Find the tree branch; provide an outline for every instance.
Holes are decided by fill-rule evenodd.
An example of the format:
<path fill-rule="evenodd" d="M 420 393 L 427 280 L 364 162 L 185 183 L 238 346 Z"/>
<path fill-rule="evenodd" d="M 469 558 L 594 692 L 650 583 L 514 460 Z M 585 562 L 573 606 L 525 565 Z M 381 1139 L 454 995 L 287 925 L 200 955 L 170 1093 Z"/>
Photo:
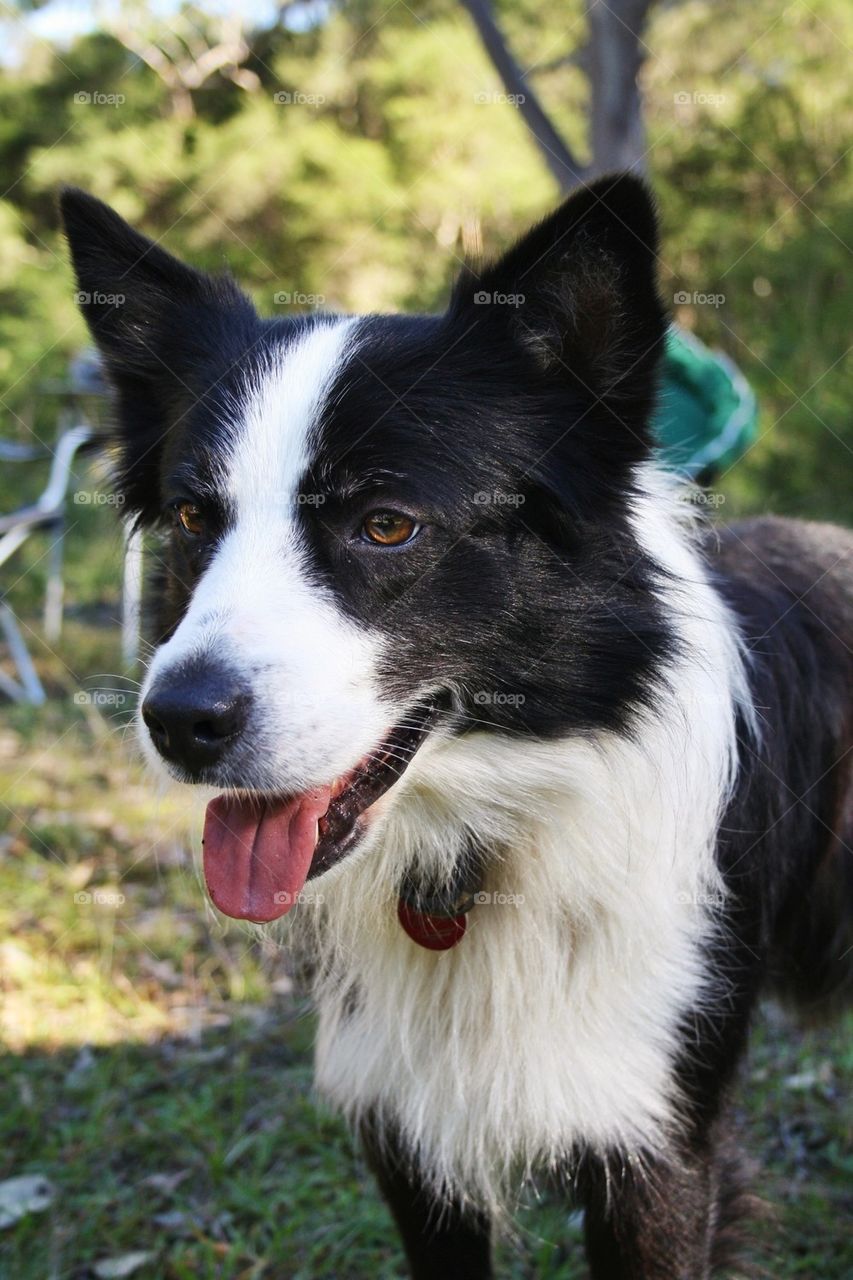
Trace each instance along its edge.
<path fill-rule="evenodd" d="M 488 0 L 460 0 L 473 20 L 483 44 L 508 94 L 517 98 L 519 110 L 552 174 L 564 192 L 584 182 L 589 175 L 587 170 L 579 164 L 543 109 L 535 93 L 527 82 L 525 75 L 510 51 L 503 35 L 495 20 Z"/>
<path fill-rule="evenodd" d="M 590 83 L 590 150 L 593 158 L 590 166 L 581 167 L 547 115 L 510 50 L 492 12 L 490 0 L 460 0 L 473 21 L 490 60 L 500 76 L 507 93 L 517 98 L 518 108 L 550 170 L 564 192 L 607 170 L 642 169 L 645 152 L 645 135 L 637 77 L 644 58 L 641 36 L 653 0 L 586 0 L 589 41 L 573 55 L 564 55 L 554 66 L 571 62 L 584 70 Z"/>

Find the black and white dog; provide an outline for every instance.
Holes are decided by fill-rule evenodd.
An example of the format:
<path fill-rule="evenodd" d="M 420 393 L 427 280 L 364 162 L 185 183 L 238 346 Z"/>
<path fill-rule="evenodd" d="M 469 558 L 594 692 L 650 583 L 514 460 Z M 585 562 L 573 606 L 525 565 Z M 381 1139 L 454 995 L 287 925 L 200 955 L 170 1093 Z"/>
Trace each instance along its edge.
<path fill-rule="evenodd" d="M 649 423 L 666 320 L 655 287 L 657 220 L 643 184 L 621 175 L 580 191 L 491 266 L 462 275 L 445 315 L 261 319 L 230 278 L 213 279 L 181 264 L 92 197 L 68 189 L 62 206 L 84 310 L 117 396 L 116 477 L 126 513 L 161 536 L 162 571 L 152 594 L 158 645 L 144 683 L 139 728 L 145 754 L 177 781 L 214 787 L 205 820 L 204 869 L 211 898 L 226 915 L 265 923 L 289 911 L 294 940 L 313 955 L 319 1089 L 358 1126 L 418 1278 L 478 1280 L 491 1274 L 490 1234 L 527 1176 L 560 1176 L 584 1205 L 588 1257 L 597 1280 L 701 1280 L 721 1265 L 737 1201 L 736 1156 L 725 1131 L 725 1101 L 757 997 L 767 985 L 820 1006 L 850 975 L 853 686 L 853 537 L 834 527 L 764 518 L 712 533 L 695 524 L 692 506 L 652 460 Z"/>

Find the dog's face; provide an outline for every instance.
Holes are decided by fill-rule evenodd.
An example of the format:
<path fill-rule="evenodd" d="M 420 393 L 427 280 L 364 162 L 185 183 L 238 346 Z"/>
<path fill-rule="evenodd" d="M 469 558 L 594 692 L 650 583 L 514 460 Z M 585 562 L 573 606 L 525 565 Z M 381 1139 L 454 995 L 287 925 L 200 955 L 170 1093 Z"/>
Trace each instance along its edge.
<path fill-rule="evenodd" d="M 209 807 L 204 853 L 209 885 L 223 911 L 259 920 L 283 914 L 302 882 L 357 847 L 387 792 L 428 735 L 478 731 L 542 736 L 620 727 L 649 690 L 668 642 L 653 590 L 653 569 L 632 533 L 630 502 L 634 471 L 649 449 L 647 426 L 664 323 L 654 284 L 655 224 L 648 196 L 633 178 L 607 179 L 570 200 L 498 262 L 459 281 L 447 313 L 439 317 L 313 317 L 264 321 L 230 280 L 214 280 L 180 264 L 88 195 L 65 192 L 63 211 L 85 313 L 117 398 L 116 476 L 128 516 L 158 532 L 157 645 L 142 691 L 141 736 L 148 755 L 182 782 L 211 784 L 227 793 Z"/>

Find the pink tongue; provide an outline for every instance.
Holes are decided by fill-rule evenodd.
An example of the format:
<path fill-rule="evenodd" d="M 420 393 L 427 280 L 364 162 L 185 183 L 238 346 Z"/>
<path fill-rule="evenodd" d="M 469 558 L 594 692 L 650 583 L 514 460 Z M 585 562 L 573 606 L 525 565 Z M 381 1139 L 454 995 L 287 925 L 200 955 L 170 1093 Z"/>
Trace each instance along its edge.
<path fill-rule="evenodd" d="M 286 914 L 294 904 L 306 880 L 318 838 L 317 821 L 328 810 L 331 789 L 324 787 L 310 791 L 286 801 L 251 803 L 221 796 L 208 803 L 204 828 L 204 872 L 209 895 L 219 910 L 231 917 L 265 923 Z"/>

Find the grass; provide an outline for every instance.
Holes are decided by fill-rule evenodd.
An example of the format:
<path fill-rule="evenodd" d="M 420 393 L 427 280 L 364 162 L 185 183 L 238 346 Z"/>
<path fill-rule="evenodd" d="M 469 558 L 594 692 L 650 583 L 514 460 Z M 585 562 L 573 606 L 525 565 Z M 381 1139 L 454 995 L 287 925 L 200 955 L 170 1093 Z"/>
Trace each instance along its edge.
<path fill-rule="evenodd" d="M 292 990 L 281 954 L 212 916 L 184 846 L 183 814 L 153 794 L 122 738 L 133 696 L 121 677 L 84 675 L 118 670 L 114 629 L 93 626 L 74 611 L 56 655 L 30 634 L 51 700 L 42 711 L 3 706 L 0 733 L 0 1027 L 5 1051 L 0 1058 L 0 1181 L 28 1173 L 46 1176 L 55 1192 L 51 1206 L 0 1232 L 0 1276 L 16 1280 L 84 1280 L 107 1260 L 138 1252 L 149 1255 L 133 1272 L 137 1280 L 386 1279 L 403 1275 L 400 1249 L 387 1213 L 344 1127 L 311 1098 L 311 1017 Z M 840 1280 L 853 1274 L 853 1155 L 848 1108 L 853 1080 L 853 1019 L 834 1028 L 800 1033 L 770 1008 L 760 1022 L 737 1101 L 743 1137 L 761 1165 L 757 1186 L 778 1208 L 777 1220 L 763 1231 L 769 1276 Z M 517 1241 L 500 1249 L 500 1275 L 513 1279 L 577 1280 L 586 1274 L 579 1248 L 580 1226 L 568 1206 L 545 1196 L 521 1215 Z M 78 698 L 82 688 L 114 689 L 117 703 L 98 707 Z M 95 611 L 108 616 L 114 607 L 105 599 Z M 90 563 L 94 582 L 104 569 Z"/>

